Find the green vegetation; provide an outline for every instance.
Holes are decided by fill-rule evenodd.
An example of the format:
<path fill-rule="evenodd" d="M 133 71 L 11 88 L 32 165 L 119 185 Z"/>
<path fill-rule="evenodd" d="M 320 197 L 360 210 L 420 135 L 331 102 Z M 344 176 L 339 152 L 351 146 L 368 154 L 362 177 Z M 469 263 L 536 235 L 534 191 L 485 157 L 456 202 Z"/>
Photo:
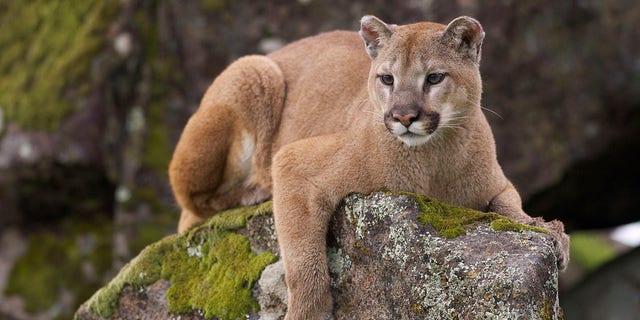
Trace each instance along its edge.
<path fill-rule="evenodd" d="M 529 231 L 543 233 L 547 234 L 550 232 L 544 228 L 522 224 L 514 221 L 510 219 L 503 216 L 498 215 L 496 219 L 491 222 L 491 226 L 493 230 L 498 231 L 511 231 L 518 232 Z"/>
<path fill-rule="evenodd" d="M 118 297 L 124 286 L 134 286 L 138 291 L 162 278 L 172 283 L 167 292 L 169 311 L 173 313 L 183 313 L 201 310 L 207 318 L 230 319 L 240 319 L 250 312 L 258 310 L 258 305 L 251 296 L 252 287 L 264 268 L 278 259 L 274 254 L 267 252 L 258 255 L 252 252 L 247 238 L 232 232 L 246 225 L 247 219 L 253 216 L 270 213 L 273 205 L 269 202 L 258 206 L 235 209 L 223 212 L 209 219 L 205 224 L 195 227 L 185 234 L 170 236 L 149 246 L 121 270 L 114 280 L 95 294 L 85 305 L 97 316 L 110 317 L 117 306 Z"/>
<path fill-rule="evenodd" d="M 238 319 L 244 317 L 250 310 L 257 311 L 258 306 L 251 296 L 253 284 L 259 277 L 263 269 L 276 260 L 275 254 L 267 253 L 257 255 L 251 252 L 249 242 L 246 237 L 232 233 L 224 235 L 217 235 L 220 239 L 208 240 L 199 247 L 195 247 L 194 257 L 188 257 L 188 251 L 174 251 L 165 258 L 161 277 L 169 279 L 172 285 L 167 292 L 168 305 L 171 312 L 183 313 L 198 309 L 202 310 L 207 318 L 215 317 L 221 319 Z M 198 258 L 201 254 L 203 259 Z"/>
<path fill-rule="evenodd" d="M 572 259 L 588 271 L 593 271 L 605 263 L 616 257 L 617 254 L 613 245 L 609 243 L 602 236 L 595 232 L 582 231 L 580 232 L 575 232 L 571 234 L 571 241 L 570 254 Z"/>
<path fill-rule="evenodd" d="M 211 12 L 216 12 L 220 10 L 225 8 L 228 4 L 229 1 L 225 0 L 201 0 L 200 5 L 203 10 Z"/>
<path fill-rule="evenodd" d="M 158 103 L 152 103 L 149 107 L 148 114 L 147 116 L 149 125 L 147 131 L 143 161 L 144 165 L 150 168 L 158 174 L 165 176 L 169 163 L 172 152 L 172 148 L 169 143 L 170 139 L 170 130 L 167 125 L 167 122 L 163 118 L 164 106 Z M 158 97 L 154 97 L 154 99 L 161 99 Z"/>
<path fill-rule="evenodd" d="M 421 208 L 421 213 L 418 214 L 418 218 L 422 224 L 431 224 L 443 237 L 452 238 L 466 234 L 466 230 L 475 223 L 483 221 L 487 222 L 491 222 L 491 227 L 497 231 L 517 231 L 515 232 L 530 231 L 548 233 L 548 231 L 542 228 L 521 224 L 496 213 L 487 213 L 460 207 L 442 202 L 420 195 L 409 193 L 401 193 L 409 195 L 415 198 Z"/>
<path fill-rule="evenodd" d="M 52 307 L 58 300 L 61 289 L 71 290 L 75 297 L 88 297 L 100 287 L 102 277 L 107 271 L 111 264 L 111 229 L 109 224 L 102 221 L 81 222 L 69 220 L 59 226 L 58 232 L 46 231 L 30 237 L 27 252 L 18 260 L 11 273 L 5 294 L 10 295 L 16 294 L 25 298 L 27 312 L 40 312 Z M 88 274 L 82 265 L 90 265 L 93 272 Z M 70 315 L 59 315 L 66 318 Z"/>
<path fill-rule="evenodd" d="M 88 89 L 92 58 L 103 44 L 103 32 L 110 18 L 116 11 L 119 1 L 85 1 L 81 0 L 59 1 L 40 0 L 22 1 L 0 0 L 0 47 L 2 51 L 0 58 L 0 106 L 8 121 L 14 121 L 23 127 L 50 130 L 55 130 L 64 116 L 78 106 L 72 99 Z"/>

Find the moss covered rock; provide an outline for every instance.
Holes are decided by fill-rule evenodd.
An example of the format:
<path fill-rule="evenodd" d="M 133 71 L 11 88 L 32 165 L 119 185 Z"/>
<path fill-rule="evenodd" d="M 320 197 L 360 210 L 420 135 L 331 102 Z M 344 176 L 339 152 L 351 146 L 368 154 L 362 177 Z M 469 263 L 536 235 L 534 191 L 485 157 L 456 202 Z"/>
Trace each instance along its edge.
<path fill-rule="evenodd" d="M 184 234 L 170 236 L 145 248 L 138 256 L 128 263 L 110 283 L 98 291 L 81 307 L 76 316 L 77 319 L 111 318 L 135 318 L 137 314 L 161 314 L 160 319 L 170 314 L 181 314 L 188 318 L 188 316 L 223 319 L 239 319 L 250 313 L 255 313 L 259 310 L 258 303 L 252 298 L 252 288 L 264 268 L 277 260 L 276 254 L 266 251 L 258 254 L 252 251 L 248 238 L 234 231 L 245 227 L 248 219 L 271 212 L 271 203 L 266 203 L 260 206 L 227 211 L 215 216 L 203 225 L 197 227 Z M 132 299 L 143 299 L 145 308 L 141 310 L 139 303 L 131 303 Z M 163 296 L 156 305 L 148 302 L 158 295 Z M 146 309 L 150 305 L 155 307 Z"/>
<path fill-rule="evenodd" d="M 552 239 L 541 229 L 531 229 L 497 215 L 457 207 L 412 194 L 375 193 L 371 195 L 354 195 L 347 197 L 337 211 L 330 228 L 328 255 L 337 317 L 341 319 L 463 319 L 467 318 L 516 319 L 557 319 L 559 312 L 557 290 L 557 271 Z M 282 262 L 278 261 L 270 202 L 257 207 L 231 210 L 220 214 L 185 234 L 171 236 L 151 245 L 121 270 L 117 277 L 82 306 L 76 315 L 77 319 L 114 319 L 147 316 L 162 318 L 179 315 L 184 319 L 281 319 L 286 311 L 286 291 Z M 449 232 L 457 229 L 455 238 Z"/>
<path fill-rule="evenodd" d="M 92 59 L 104 44 L 104 31 L 117 10 L 119 4 L 114 1 L 57 1 L 37 0 L 35 1 L 1 1 L 0 6 L 0 18 L 4 32 L 0 32 L 0 43 L 3 53 L 0 57 L 0 69 L 3 75 L 0 79 L 0 106 L 4 110 L 6 118 L 28 128 L 55 130 L 63 117 L 78 105 L 71 98 L 79 100 L 78 92 L 87 91 L 86 83 L 90 76 Z"/>
<path fill-rule="evenodd" d="M 379 193 L 366 196 L 357 194 L 347 198 L 336 216 L 332 230 L 337 235 L 330 267 L 332 274 L 337 319 L 559 319 L 560 315 L 557 287 L 557 272 L 553 241 L 542 229 L 533 229 L 497 215 L 454 206 L 420 196 L 410 194 L 390 195 Z"/>

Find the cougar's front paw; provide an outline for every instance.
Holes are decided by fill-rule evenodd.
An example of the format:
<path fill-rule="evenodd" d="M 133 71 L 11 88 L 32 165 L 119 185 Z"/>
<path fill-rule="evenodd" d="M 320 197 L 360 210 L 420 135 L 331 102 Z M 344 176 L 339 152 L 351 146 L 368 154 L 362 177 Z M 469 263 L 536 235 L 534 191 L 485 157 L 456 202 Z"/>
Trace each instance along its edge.
<path fill-rule="evenodd" d="M 570 255 L 569 251 L 570 247 L 570 239 L 568 235 L 564 232 L 564 226 L 562 222 L 557 220 L 546 222 L 540 218 L 534 218 L 532 225 L 536 226 L 541 227 L 549 231 L 554 240 L 555 252 L 557 260 L 558 269 L 562 271 L 568 266 Z"/>
<path fill-rule="evenodd" d="M 328 291 L 320 295 L 310 292 L 299 294 L 294 294 L 290 291 L 288 291 L 288 301 L 287 312 L 284 320 L 335 320 L 335 316 L 333 314 L 333 304 L 331 295 Z"/>
<path fill-rule="evenodd" d="M 554 242 L 556 250 L 556 255 L 558 263 L 558 267 L 561 271 L 566 269 L 568 265 L 570 258 L 570 239 L 568 235 L 564 232 L 564 227 L 563 223 L 557 220 L 552 221 L 547 223 L 547 227 L 551 232 L 551 233 L 554 238 Z"/>
<path fill-rule="evenodd" d="M 324 312 L 317 315 L 317 317 L 304 317 L 304 319 L 307 319 L 312 320 L 310 319 L 319 320 L 335 320 L 335 316 L 333 314 L 329 312 L 329 313 Z M 295 320 L 300 319 L 295 316 L 294 317 L 291 313 L 287 313 L 284 319 L 285 320 Z"/>

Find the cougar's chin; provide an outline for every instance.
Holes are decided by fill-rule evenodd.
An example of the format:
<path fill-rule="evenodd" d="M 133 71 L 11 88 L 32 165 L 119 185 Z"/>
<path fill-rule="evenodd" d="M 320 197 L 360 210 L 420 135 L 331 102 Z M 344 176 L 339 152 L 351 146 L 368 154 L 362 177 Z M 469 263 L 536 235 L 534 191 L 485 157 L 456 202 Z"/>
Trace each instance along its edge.
<path fill-rule="evenodd" d="M 432 138 L 432 134 L 425 135 L 421 135 L 409 132 L 407 132 L 407 133 L 400 136 L 398 136 L 398 139 L 408 146 L 413 147 L 419 146 L 425 144 Z"/>
<path fill-rule="evenodd" d="M 399 123 L 393 123 L 387 126 L 389 132 L 395 136 L 406 145 L 412 147 L 422 145 L 428 142 L 432 137 L 433 132 L 435 132 L 436 128 L 431 128 L 425 129 L 423 125 L 419 122 L 414 122 L 416 123 L 411 124 L 408 128 L 403 125 Z"/>

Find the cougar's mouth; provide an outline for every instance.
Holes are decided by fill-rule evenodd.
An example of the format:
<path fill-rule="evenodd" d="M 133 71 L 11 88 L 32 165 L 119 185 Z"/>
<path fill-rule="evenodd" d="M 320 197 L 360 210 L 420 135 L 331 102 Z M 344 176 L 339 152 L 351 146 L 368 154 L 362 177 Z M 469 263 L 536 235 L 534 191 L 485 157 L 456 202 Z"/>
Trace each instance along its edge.
<path fill-rule="evenodd" d="M 436 112 L 418 112 L 412 113 L 397 111 L 389 111 L 385 116 L 384 122 L 387 129 L 390 133 L 407 145 L 412 146 L 420 145 L 428 142 L 432 135 L 439 127 L 441 121 L 440 114 Z"/>
<path fill-rule="evenodd" d="M 426 129 L 418 123 L 415 123 L 408 127 L 393 125 L 388 128 L 390 133 L 397 137 L 401 141 L 405 144 L 409 146 L 418 146 L 427 143 L 430 139 L 437 128 L 437 126 L 430 126 Z"/>

